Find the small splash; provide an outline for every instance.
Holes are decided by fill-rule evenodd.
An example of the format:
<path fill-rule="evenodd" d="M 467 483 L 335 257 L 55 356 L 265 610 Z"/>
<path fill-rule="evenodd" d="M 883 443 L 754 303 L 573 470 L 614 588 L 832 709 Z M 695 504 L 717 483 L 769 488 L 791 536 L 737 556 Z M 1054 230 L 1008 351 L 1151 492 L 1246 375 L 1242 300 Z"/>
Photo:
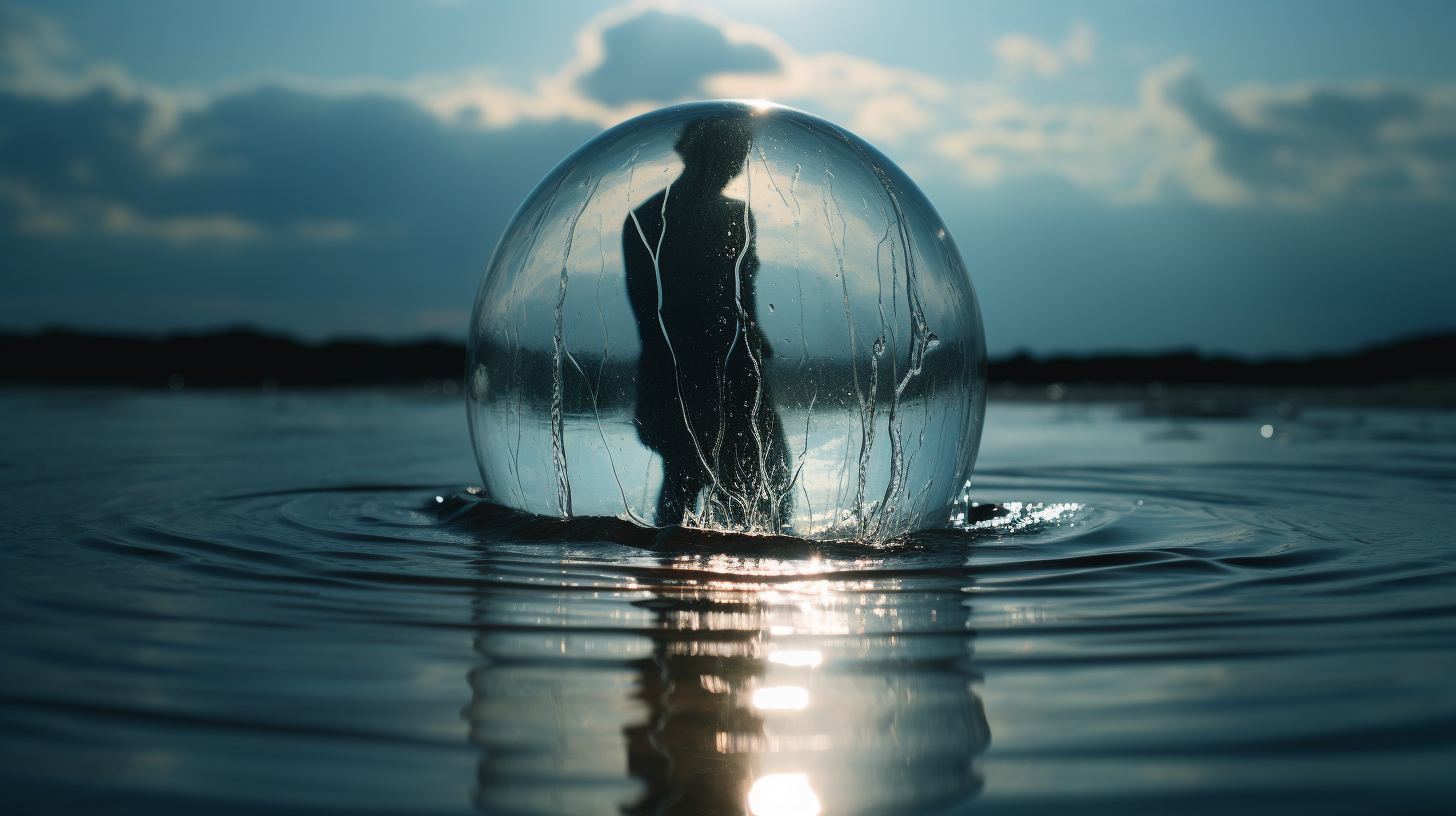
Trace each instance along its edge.
<path fill-rule="evenodd" d="M 950 528 L 962 530 L 994 530 L 1008 532 L 1017 532 L 1049 526 L 1075 526 L 1078 515 L 1087 509 L 1086 505 L 1073 502 L 1048 503 L 1044 502 L 1006 502 L 999 504 L 987 504 L 963 501 L 957 503 L 957 509 L 951 513 Z"/>

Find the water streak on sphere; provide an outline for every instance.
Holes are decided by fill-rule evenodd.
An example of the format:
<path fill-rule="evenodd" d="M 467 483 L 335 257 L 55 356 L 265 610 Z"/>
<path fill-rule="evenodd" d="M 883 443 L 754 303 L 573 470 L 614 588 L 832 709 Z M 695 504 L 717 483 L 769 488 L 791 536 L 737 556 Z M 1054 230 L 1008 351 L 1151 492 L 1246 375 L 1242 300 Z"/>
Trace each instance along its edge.
<path fill-rule="evenodd" d="M 492 257 L 475 302 L 469 338 L 468 405 L 474 446 L 488 498 L 526 512 L 558 516 L 615 516 L 644 523 L 877 542 L 944 522 L 975 461 L 984 411 L 985 351 L 979 307 L 959 252 L 935 209 L 902 171 L 866 142 L 825 121 L 791 108 L 740 102 L 704 102 L 661 109 L 610 129 L 571 154 L 542 181 L 518 211 Z"/>

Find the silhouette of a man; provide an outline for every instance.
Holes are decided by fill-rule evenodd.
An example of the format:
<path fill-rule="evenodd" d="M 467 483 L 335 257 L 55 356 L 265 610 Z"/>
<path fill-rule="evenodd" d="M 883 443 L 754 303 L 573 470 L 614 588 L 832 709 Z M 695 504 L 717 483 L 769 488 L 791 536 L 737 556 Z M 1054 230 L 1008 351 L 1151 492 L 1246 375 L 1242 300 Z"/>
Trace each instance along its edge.
<path fill-rule="evenodd" d="M 686 167 L 670 187 L 630 213 L 624 224 L 623 242 L 628 294 L 638 326 L 642 349 L 637 380 L 636 430 L 642 442 L 661 456 L 664 479 L 656 510 L 655 524 L 725 523 L 742 528 L 780 532 L 791 500 L 786 439 L 764 375 L 764 362 L 772 355 L 770 341 L 756 321 L 755 279 L 759 264 L 755 249 L 755 221 L 745 201 L 723 196 L 723 189 L 745 169 L 752 144 L 752 126 L 746 116 L 707 116 L 687 124 L 675 146 Z"/>

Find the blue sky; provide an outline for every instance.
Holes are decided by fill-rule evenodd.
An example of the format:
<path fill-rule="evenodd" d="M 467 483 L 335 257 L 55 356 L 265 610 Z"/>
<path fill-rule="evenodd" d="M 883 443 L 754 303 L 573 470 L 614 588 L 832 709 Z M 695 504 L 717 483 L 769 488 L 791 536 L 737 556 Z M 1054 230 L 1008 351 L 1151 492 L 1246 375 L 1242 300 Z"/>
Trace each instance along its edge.
<path fill-rule="evenodd" d="M 825 116 L 876 144 L 917 179 L 955 234 L 979 291 L 992 353 L 1163 349 L 1190 346 L 1257 356 L 1342 350 L 1422 332 L 1456 328 L 1456 3 L 1137 3 L 767 2 L 704 3 L 266 2 L 52 2 L 0 10 L 0 326 L 162 331 L 244 324 L 306 336 L 462 336 L 479 275 L 509 215 L 549 167 L 602 128 L 676 100 L 722 97 L 765 97 Z"/>

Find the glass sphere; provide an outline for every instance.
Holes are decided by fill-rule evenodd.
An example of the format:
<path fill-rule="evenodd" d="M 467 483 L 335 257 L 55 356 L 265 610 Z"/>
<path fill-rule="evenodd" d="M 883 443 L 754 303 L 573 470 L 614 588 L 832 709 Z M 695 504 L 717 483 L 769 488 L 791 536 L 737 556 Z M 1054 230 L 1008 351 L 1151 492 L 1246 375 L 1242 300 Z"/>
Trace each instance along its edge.
<path fill-rule="evenodd" d="M 674 106 L 640 116 L 604 132 L 567 157 L 539 184 L 517 212 L 492 256 L 474 305 L 469 337 L 468 410 L 472 439 L 488 498 L 528 513 L 564 517 L 613 516 L 645 524 L 876 542 L 945 522 L 975 460 L 984 415 L 985 352 L 981 317 L 970 278 L 943 221 L 914 183 L 883 154 L 847 131 L 804 112 L 764 103 L 717 101 Z"/>

